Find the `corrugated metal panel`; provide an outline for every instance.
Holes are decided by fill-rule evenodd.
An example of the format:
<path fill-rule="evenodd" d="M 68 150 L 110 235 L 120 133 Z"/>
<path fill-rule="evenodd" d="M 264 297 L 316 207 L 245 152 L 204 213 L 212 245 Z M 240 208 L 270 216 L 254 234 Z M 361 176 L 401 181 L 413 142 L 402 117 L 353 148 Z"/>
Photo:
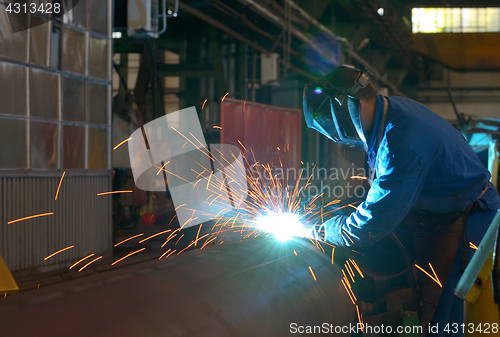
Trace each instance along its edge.
<path fill-rule="evenodd" d="M 111 178 L 106 171 L 105 176 L 65 176 L 62 183 L 57 200 L 54 200 L 60 177 L 0 177 L 0 253 L 11 271 L 43 266 L 75 260 L 92 253 L 99 254 L 111 251 L 112 246 L 111 195 L 97 196 L 97 193 L 111 191 Z M 32 215 L 46 213 L 53 212 L 53 215 L 45 216 L 8 224 L 9 221 Z M 76 246 L 45 261 L 45 257 L 61 249 L 72 245 Z"/>
<path fill-rule="evenodd" d="M 281 107 L 271 106 L 258 103 L 226 98 L 221 104 L 221 121 L 222 125 L 221 136 L 221 143 L 234 144 L 238 146 L 238 141 L 242 142 L 246 149 L 251 149 L 257 161 L 261 163 L 274 163 L 275 166 L 279 166 L 279 158 L 283 158 L 283 169 L 294 168 L 297 173 L 300 167 L 301 149 L 301 128 L 302 114 L 301 110 Z M 249 162 L 253 162 L 252 158 L 247 158 Z"/>

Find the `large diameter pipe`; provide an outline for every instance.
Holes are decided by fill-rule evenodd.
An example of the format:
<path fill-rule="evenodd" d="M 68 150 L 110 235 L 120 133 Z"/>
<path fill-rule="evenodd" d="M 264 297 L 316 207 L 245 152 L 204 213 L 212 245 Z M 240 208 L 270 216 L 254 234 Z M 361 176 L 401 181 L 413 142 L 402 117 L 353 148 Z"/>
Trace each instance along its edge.
<path fill-rule="evenodd" d="M 183 336 L 288 336 L 294 327 L 316 326 L 325 328 L 346 327 L 357 322 L 356 310 L 341 282 L 342 274 L 338 266 L 332 265 L 328 257 L 308 242 L 299 240 L 282 243 L 271 237 L 226 243 L 188 252 L 159 261 L 153 261 L 102 273 L 73 281 L 45 287 L 3 299 L 0 305 L 1 331 L 4 336 L 83 336 Z"/>

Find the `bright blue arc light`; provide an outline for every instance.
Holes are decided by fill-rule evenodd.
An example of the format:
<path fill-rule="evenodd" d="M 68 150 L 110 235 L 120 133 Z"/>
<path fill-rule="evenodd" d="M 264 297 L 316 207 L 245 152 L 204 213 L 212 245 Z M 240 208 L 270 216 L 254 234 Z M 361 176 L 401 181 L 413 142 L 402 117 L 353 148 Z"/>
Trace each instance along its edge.
<path fill-rule="evenodd" d="M 280 241 L 286 241 L 291 239 L 294 237 L 309 237 L 309 231 L 305 227 L 301 221 L 301 217 L 297 214 L 284 212 L 271 212 L 259 216 L 255 219 L 254 223 L 256 227 L 272 234 Z"/>

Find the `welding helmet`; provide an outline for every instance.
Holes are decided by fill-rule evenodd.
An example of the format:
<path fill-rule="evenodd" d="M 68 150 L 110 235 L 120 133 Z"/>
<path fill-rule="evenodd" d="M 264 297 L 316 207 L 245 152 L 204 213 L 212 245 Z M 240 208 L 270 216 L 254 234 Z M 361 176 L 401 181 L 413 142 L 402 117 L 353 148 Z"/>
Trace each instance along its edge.
<path fill-rule="evenodd" d="M 367 143 L 362 128 L 360 112 L 360 103 L 356 95 L 359 91 L 367 86 L 368 81 L 372 74 L 366 68 L 363 72 L 344 66 L 340 66 L 331 73 L 326 76 L 322 76 L 316 85 L 312 87 L 308 85 L 305 86 L 303 94 L 303 111 L 307 126 L 319 132 L 333 141 L 344 145 L 361 148 L 362 150 L 367 151 Z M 353 81 L 346 86 L 344 82 L 340 85 L 332 82 L 331 79 L 338 78 L 339 72 L 357 72 L 357 75 Z"/>

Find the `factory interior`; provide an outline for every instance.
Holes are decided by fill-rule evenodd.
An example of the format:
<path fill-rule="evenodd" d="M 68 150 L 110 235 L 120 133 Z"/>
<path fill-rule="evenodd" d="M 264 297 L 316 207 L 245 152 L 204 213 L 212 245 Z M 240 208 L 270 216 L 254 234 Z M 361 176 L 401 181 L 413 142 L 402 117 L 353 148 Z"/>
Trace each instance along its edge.
<path fill-rule="evenodd" d="M 360 336 L 466 336 L 499 335 L 500 321 L 500 200 L 498 193 L 500 114 L 500 4 L 498 0 L 37 0 L 0 0 L 0 331 L 3 336 L 155 336 L 189 337 L 321 335 Z"/>

